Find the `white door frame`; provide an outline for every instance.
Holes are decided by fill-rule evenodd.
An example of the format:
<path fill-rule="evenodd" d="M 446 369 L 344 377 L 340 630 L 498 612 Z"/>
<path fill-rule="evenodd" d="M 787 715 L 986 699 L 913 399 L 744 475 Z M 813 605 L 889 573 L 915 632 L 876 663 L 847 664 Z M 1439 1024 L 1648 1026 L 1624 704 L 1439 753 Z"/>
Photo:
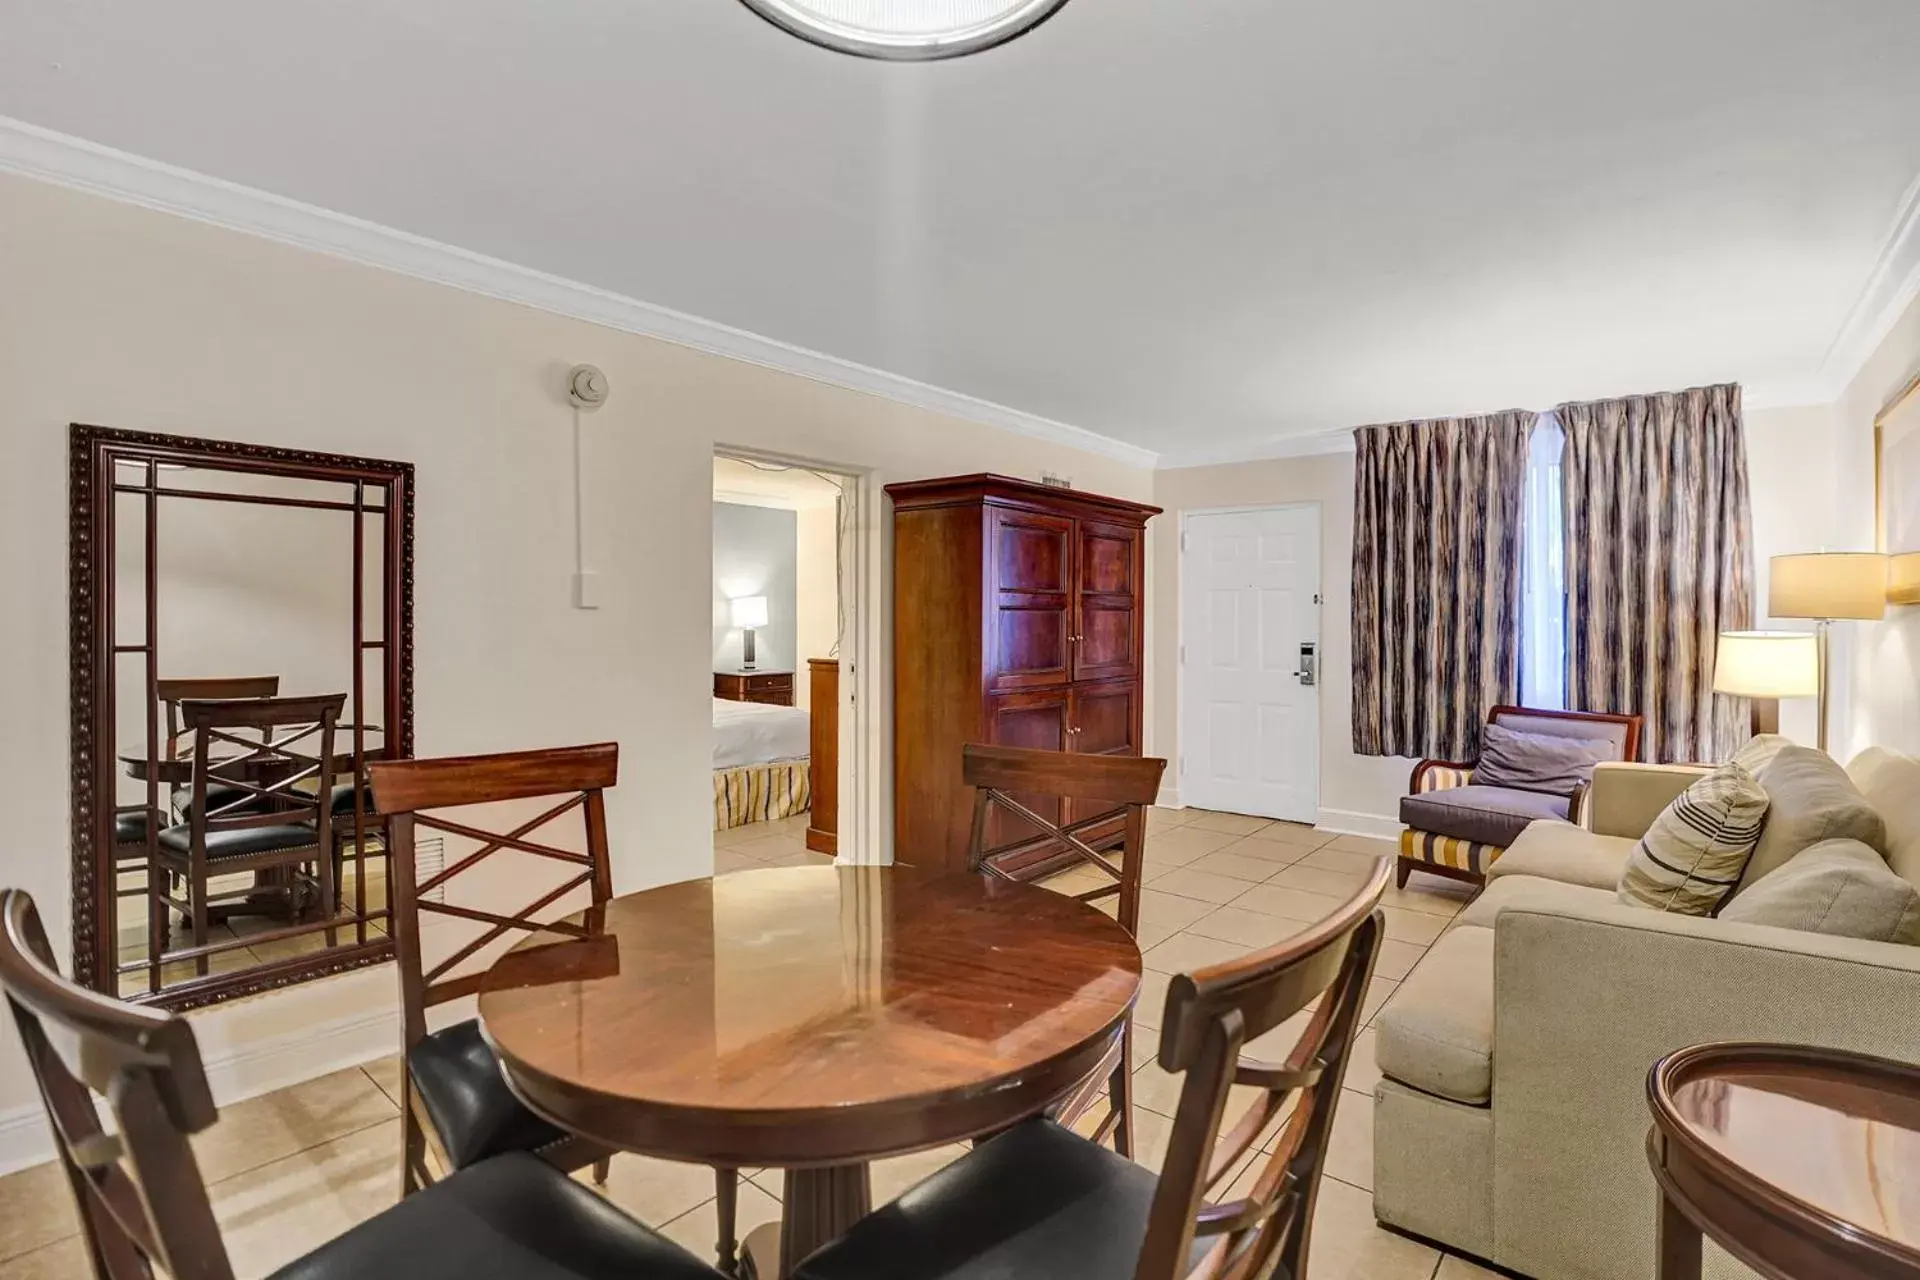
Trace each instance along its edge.
<path fill-rule="evenodd" d="M 713 455 L 827 472 L 847 478 L 842 497 L 847 509 L 846 536 L 840 539 L 841 587 L 848 622 L 840 644 L 839 793 L 838 857 L 847 865 L 882 865 L 892 863 L 891 795 L 893 778 L 886 734 L 890 728 L 883 710 L 890 706 L 891 668 L 886 621 L 882 607 L 887 526 L 883 482 L 875 469 L 842 462 L 787 454 L 756 447 L 715 442 Z"/>
<path fill-rule="evenodd" d="M 1190 807 L 1184 786 L 1187 745 L 1183 734 L 1188 691 L 1188 666 L 1186 662 L 1185 596 L 1187 589 L 1187 530 L 1190 517 L 1257 513 L 1269 511 L 1312 508 L 1317 529 L 1316 545 L 1320 558 L 1315 570 L 1320 589 L 1316 593 L 1316 607 L 1324 609 L 1324 504 L 1316 498 L 1297 501 L 1181 509 L 1176 550 L 1176 701 L 1174 711 L 1174 731 L 1177 749 L 1174 765 L 1176 794 L 1181 808 Z M 1325 713 L 1320 693 L 1325 688 L 1325 626 L 1322 612 L 1314 697 L 1320 713 Z M 1317 815 L 1324 784 L 1319 742 L 1314 743 L 1316 756 L 1314 804 Z M 1319 735 L 1324 738 L 1324 718 L 1316 714 Z"/>

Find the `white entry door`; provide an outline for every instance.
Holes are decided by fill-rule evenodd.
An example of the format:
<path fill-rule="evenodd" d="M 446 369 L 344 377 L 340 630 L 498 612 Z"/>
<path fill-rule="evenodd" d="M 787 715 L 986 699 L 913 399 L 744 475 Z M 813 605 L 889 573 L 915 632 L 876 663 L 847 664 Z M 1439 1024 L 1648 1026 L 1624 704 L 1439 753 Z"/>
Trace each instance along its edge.
<path fill-rule="evenodd" d="M 1239 511 L 1190 513 L 1183 519 L 1181 561 L 1180 798 L 1189 806 L 1305 822 L 1316 821 L 1318 808 L 1320 593 L 1320 508 L 1315 503 Z"/>

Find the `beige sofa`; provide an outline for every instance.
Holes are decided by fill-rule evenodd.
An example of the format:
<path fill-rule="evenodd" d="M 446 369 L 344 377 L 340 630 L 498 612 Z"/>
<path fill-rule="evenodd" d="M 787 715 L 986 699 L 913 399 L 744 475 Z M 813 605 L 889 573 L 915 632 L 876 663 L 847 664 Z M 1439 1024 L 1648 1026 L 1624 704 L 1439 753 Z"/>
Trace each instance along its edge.
<path fill-rule="evenodd" d="M 1680 766 L 1601 765 L 1594 778 L 1585 829 L 1563 822 L 1535 822 L 1490 870 L 1489 884 L 1395 992 L 1374 1026 L 1382 1081 L 1374 1093 L 1374 1206 L 1378 1220 L 1541 1280 L 1641 1280 L 1652 1274 L 1656 1194 L 1644 1153 L 1646 1072 L 1660 1056 L 1688 1044 L 1732 1038 L 1806 1042 L 1920 1062 L 1920 948 L 1658 912 L 1617 903 L 1613 890 L 1630 851 L 1656 815 L 1703 770 Z M 1856 827 L 1862 802 L 1884 821 L 1883 853 L 1902 878 L 1920 885 L 1920 761 L 1874 748 L 1849 765 Z M 1836 765 L 1824 787 L 1761 777 L 1773 803 L 1762 842 L 1824 838 L 1849 826 Z M 1712 1262 L 1723 1275 L 1747 1274 L 1722 1256 Z"/>

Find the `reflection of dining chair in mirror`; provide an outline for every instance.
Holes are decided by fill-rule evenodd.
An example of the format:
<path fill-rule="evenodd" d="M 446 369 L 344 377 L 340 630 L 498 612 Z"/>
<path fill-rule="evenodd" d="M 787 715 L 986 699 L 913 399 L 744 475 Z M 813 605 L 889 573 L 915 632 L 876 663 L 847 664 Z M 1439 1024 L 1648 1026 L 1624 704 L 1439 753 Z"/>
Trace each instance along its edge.
<path fill-rule="evenodd" d="M 1155 758 L 1082 754 L 971 744 L 963 748 L 963 781 L 976 790 L 968 868 L 1021 882 L 1060 873 L 1058 853 L 1088 865 L 1083 870 L 1093 887 L 1063 890 L 1085 903 L 1117 896 L 1117 919 L 1130 935 L 1137 935 L 1147 807 L 1156 801 L 1166 761 Z M 1099 1079 L 1107 1078 L 1110 1111 L 1098 1129 L 1096 1141 L 1111 1137 L 1122 1156 L 1132 1153 L 1131 1082 L 1132 1016 L 1083 1093 L 1068 1101 L 1061 1114 L 1068 1122 L 1097 1099 Z M 1085 842 L 1085 833 L 1111 824 L 1117 810 L 1124 815 L 1119 864 Z M 1016 836 L 998 845 L 989 845 L 994 807 L 1009 813 Z M 1058 799 L 1061 821 L 1056 823 L 1033 809 L 1027 800 L 1039 797 Z M 1018 852 L 1026 869 L 1006 870 L 997 859 Z"/>
<path fill-rule="evenodd" d="M 284 892 L 289 920 L 299 916 L 303 888 L 312 887 L 325 917 L 327 946 L 337 945 L 330 806 L 295 785 L 314 778 L 319 796 L 331 796 L 336 725 L 347 695 L 337 693 L 310 697 L 183 701 L 184 732 L 191 737 L 192 776 L 188 820 L 162 831 L 157 840 L 157 865 L 150 870 L 152 936 L 160 940 L 150 958 L 150 982 L 156 991 L 171 928 L 170 911 L 181 911 L 193 932 L 190 952 L 167 959 L 193 959 L 198 975 L 206 975 L 211 954 L 245 945 L 242 941 L 209 946 L 210 911 L 218 904 L 230 912 L 257 910 L 266 899 Z M 290 874 L 264 890 L 256 883 L 215 894 L 210 886 L 213 877 L 284 868 Z M 186 901 L 176 900 L 160 879 L 162 874 L 185 881 Z M 218 786 L 233 787 L 241 793 L 225 804 L 209 803 Z M 318 930 L 297 928 L 278 932 L 289 936 Z"/>
<path fill-rule="evenodd" d="M 164 711 L 166 740 L 163 759 L 181 760 L 187 732 L 181 709 L 182 703 L 188 699 L 209 700 L 238 700 L 277 697 L 280 680 L 278 676 L 257 677 L 168 678 L 155 680 L 156 697 Z M 250 798 L 245 791 L 227 784 L 217 784 L 209 792 L 209 801 L 218 807 Z M 183 785 L 175 789 L 172 798 L 176 813 L 186 817 L 191 790 Z"/>
<path fill-rule="evenodd" d="M 508 1151 L 532 1151 L 565 1171 L 593 1165 L 596 1181 L 605 1182 L 611 1151 L 568 1134 L 530 1111 L 510 1091 L 496 1056 L 473 1018 L 428 1032 L 427 1010 L 477 993 L 486 967 L 469 963 L 500 941 L 543 933 L 588 940 L 591 929 L 555 916 L 566 911 L 561 902 L 585 888 L 590 898 L 589 918 L 613 896 L 603 792 L 617 782 L 618 746 L 606 744 L 454 758 L 369 762 L 374 803 L 387 824 L 391 869 L 392 921 L 402 997 L 402 1197 L 432 1183 L 427 1144 L 434 1141 L 442 1167 L 454 1172 Z M 450 881 L 505 850 L 579 869 L 511 915 L 446 900 Z M 507 831 L 490 830 L 434 812 L 519 801 L 558 799 L 556 803 Z M 423 914 L 489 926 L 428 965 L 423 955 Z M 422 879 L 415 829 L 452 836 L 473 845 Z M 584 852 L 560 848 L 530 837 L 577 810 L 584 824 Z M 719 1204 L 724 1253 L 731 1253 L 736 1172 L 719 1170 Z"/>

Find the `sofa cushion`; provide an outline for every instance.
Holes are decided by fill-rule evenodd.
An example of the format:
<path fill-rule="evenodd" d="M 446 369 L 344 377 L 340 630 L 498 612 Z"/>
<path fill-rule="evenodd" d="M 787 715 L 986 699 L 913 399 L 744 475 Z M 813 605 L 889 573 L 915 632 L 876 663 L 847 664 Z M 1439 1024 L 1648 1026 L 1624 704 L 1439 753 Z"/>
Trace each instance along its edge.
<path fill-rule="evenodd" d="M 1724 909 L 1722 919 L 1874 941 L 1920 944 L 1920 890 L 1893 872 L 1877 851 L 1856 840 L 1825 841 L 1803 851 L 1753 884 Z"/>
<path fill-rule="evenodd" d="M 1454 927 L 1476 927 L 1492 929 L 1499 914 L 1510 906 L 1558 908 L 1565 906 L 1593 905 L 1608 906 L 1616 901 L 1613 889 L 1566 883 L 1528 875 L 1506 875 L 1493 882 L 1455 918 Z"/>
<path fill-rule="evenodd" d="M 1494 930 L 1463 926 L 1443 935 L 1402 983 L 1376 1019 L 1376 1057 L 1381 1073 L 1409 1087 L 1467 1104 L 1487 1105 L 1491 1095 L 1494 1000 Z"/>
<path fill-rule="evenodd" d="M 1763 733 L 1752 737 L 1735 751 L 1731 759 L 1757 776 L 1784 748 L 1795 745 L 1791 739 L 1776 733 Z"/>
<path fill-rule="evenodd" d="M 1678 914 L 1701 916 L 1713 914 L 1739 882 L 1767 816 L 1769 796 L 1746 768 L 1730 762 L 1692 784 L 1663 811 L 1639 842 L 1617 886 L 1620 902 Z"/>
<path fill-rule="evenodd" d="M 1855 839 L 1885 853 L 1887 844 L 1886 825 L 1839 764 L 1826 753 L 1794 744 L 1781 747 L 1757 776 L 1771 803 L 1758 844 L 1739 883 L 1742 890 L 1787 862 L 1794 855 L 1827 839 Z"/>
<path fill-rule="evenodd" d="M 1612 895 L 1637 841 L 1619 836 L 1600 835 L 1565 821 L 1541 821 L 1531 824 L 1486 872 L 1490 886 L 1501 878 L 1511 876 L 1537 878 L 1603 890 Z"/>
<path fill-rule="evenodd" d="M 1911 884 L 1920 885 L 1920 760 L 1885 748 L 1871 748 L 1857 756 L 1847 768 L 1848 775 L 1882 819 L 1886 829 L 1886 842 L 1883 851 L 1892 870 Z"/>
<path fill-rule="evenodd" d="M 1411 828 L 1484 844 L 1508 847 L 1531 822 L 1543 818 L 1566 818 L 1569 811 L 1567 798 L 1501 787 L 1470 785 L 1402 797 L 1400 809 L 1400 820 Z"/>
<path fill-rule="evenodd" d="M 1473 774 L 1474 785 L 1520 789 L 1570 798 L 1581 785 L 1590 782 L 1596 764 L 1619 758 L 1618 748 L 1608 740 L 1580 738 L 1517 731 L 1496 723 L 1487 725 L 1482 732 L 1480 755 Z"/>

